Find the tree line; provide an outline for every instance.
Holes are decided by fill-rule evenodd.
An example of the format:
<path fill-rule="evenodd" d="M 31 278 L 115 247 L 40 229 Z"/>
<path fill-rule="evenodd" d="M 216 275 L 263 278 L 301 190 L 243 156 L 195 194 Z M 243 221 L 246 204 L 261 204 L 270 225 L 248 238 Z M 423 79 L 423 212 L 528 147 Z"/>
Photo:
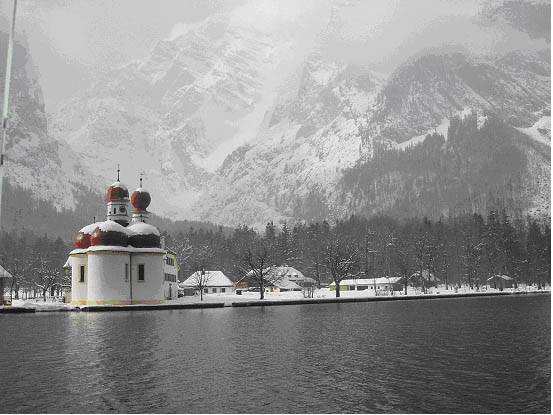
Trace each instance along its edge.
<path fill-rule="evenodd" d="M 260 288 L 264 287 L 267 267 L 287 265 L 314 279 L 319 287 L 346 278 L 401 277 L 407 285 L 408 278 L 418 274 L 419 282 L 410 278 L 409 283 L 419 283 L 424 290 L 424 275 L 432 273 L 447 287 L 464 284 L 477 289 L 490 277 L 497 274 L 506 274 L 519 283 L 543 285 L 550 282 L 550 250 L 551 246 L 549 221 L 541 223 L 531 218 L 513 220 L 503 211 L 492 210 L 485 218 L 479 214 L 470 214 L 433 221 L 424 218 L 399 220 L 384 216 L 365 217 L 355 216 L 331 224 L 326 221 L 276 225 L 272 222 L 267 223 L 264 230 L 260 232 L 250 227 L 207 229 L 191 227 L 186 231 L 163 232 L 167 246 L 176 252 L 180 265 L 179 278 L 181 282 L 196 271 L 221 270 L 234 282 L 249 273 Z M 8 281 L 8 289 L 16 299 L 20 295 L 46 298 L 46 293 L 59 294 L 63 286 L 71 284 L 62 269 L 72 246 L 58 237 L 38 236 L 26 230 L 0 233 L 0 263 L 15 277 Z"/>
<path fill-rule="evenodd" d="M 319 286 L 335 282 L 339 296 L 338 283 L 345 278 L 401 277 L 405 283 L 418 284 L 425 290 L 424 278 L 430 273 L 439 279 L 447 288 L 466 284 L 472 289 L 485 285 L 488 278 L 498 274 L 510 276 L 517 283 L 536 284 L 541 287 L 550 282 L 550 223 L 541 223 L 531 218 L 512 220 L 506 212 L 493 210 L 485 217 L 479 214 L 470 214 L 434 221 L 423 219 L 398 220 L 384 216 L 375 216 L 369 219 L 355 215 L 331 225 L 327 222 L 298 223 L 292 226 L 284 223 L 279 226 L 270 221 L 261 233 L 243 225 L 229 232 L 189 228 L 187 232 L 166 234 L 167 245 L 174 249 L 181 265 L 180 280 L 184 279 L 196 271 L 209 270 L 220 270 L 235 281 L 248 272 L 260 288 L 265 284 L 263 270 L 272 265 L 288 265 L 315 279 Z"/>

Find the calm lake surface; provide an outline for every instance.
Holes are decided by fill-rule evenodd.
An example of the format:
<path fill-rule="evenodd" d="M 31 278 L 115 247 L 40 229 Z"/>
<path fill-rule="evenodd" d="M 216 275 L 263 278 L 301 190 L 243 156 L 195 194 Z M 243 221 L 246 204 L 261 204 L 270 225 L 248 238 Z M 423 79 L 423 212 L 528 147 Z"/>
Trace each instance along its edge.
<path fill-rule="evenodd" d="M 39 313 L 35 315 L 0 315 L 0 412 L 9 412 L 407 412 L 551 412 L 550 296 L 530 296 L 267 307 L 98 313 Z"/>

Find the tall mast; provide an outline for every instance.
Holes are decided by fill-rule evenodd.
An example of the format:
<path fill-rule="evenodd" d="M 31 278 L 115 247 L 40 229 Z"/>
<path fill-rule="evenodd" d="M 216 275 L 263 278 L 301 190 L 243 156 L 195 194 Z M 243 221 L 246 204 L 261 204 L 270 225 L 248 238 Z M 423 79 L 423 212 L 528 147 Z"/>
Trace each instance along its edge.
<path fill-rule="evenodd" d="M 13 49 L 15 23 L 17 4 L 17 0 L 14 0 L 11 24 L 9 35 L 7 52 L 4 91 L 2 117 L 2 132 L 0 144 L 0 231 L 2 228 L 2 205 L 3 185 L 5 173 L 4 159 L 5 157 L 5 145 L 7 136 L 8 120 L 9 88 L 10 89 L 11 72 Z"/>

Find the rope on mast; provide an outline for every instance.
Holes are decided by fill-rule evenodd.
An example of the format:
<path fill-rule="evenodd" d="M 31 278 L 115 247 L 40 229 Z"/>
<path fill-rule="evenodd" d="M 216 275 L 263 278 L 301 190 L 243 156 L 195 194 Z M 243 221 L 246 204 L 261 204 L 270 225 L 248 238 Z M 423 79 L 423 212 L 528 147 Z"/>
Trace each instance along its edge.
<path fill-rule="evenodd" d="M 7 137 L 8 119 L 9 89 L 10 89 L 11 73 L 13 50 L 13 46 L 15 30 L 15 24 L 17 4 L 17 0 L 14 0 L 13 11 L 9 35 L 7 52 L 4 91 L 2 117 L 2 132 L 0 144 L 0 231 L 2 228 L 2 224 L 1 220 L 3 187 L 5 172 L 4 161 L 5 145 Z"/>

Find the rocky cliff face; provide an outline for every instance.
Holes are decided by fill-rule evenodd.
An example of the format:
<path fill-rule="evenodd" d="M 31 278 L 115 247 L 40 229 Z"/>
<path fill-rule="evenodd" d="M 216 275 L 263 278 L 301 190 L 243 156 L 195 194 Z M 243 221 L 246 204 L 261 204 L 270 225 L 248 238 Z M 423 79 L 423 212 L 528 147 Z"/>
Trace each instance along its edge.
<path fill-rule="evenodd" d="M 37 80 L 37 74 L 25 45 L 15 42 L 14 48 L 8 129 L 8 139 L 6 145 L 6 179 L 14 186 L 32 191 L 37 198 L 48 200 L 58 209 L 75 207 L 76 200 L 75 193 L 83 184 L 79 179 L 81 171 L 78 161 L 70 149 L 63 148 L 63 145 L 49 136 L 42 92 Z M 7 34 L 0 32 L 0 56 L 5 56 L 8 38 Z M 5 66 L 1 64 L 0 79 L 4 79 Z M 4 94 L 2 81 L 0 88 L 0 97 Z"/>

